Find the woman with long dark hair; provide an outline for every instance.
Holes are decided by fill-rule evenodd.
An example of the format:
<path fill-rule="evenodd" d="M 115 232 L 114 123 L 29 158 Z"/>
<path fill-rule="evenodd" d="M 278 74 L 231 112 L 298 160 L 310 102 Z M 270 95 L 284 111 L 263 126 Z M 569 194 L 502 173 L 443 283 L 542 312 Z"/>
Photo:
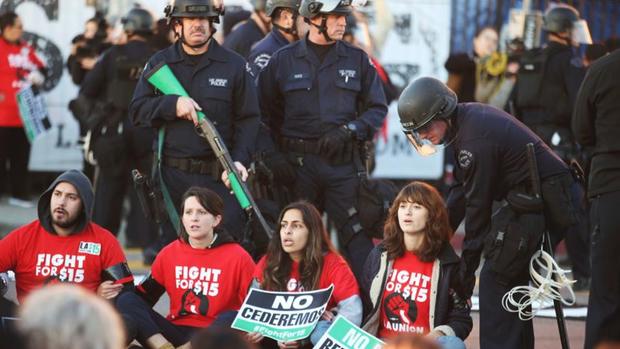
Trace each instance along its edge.
<path fill-rule="evenodd" d="M 182 200 L 179 234 L 179 238 L 162 249 L 155 259 L 150 274 L 138 287 L 138 293 L 128 292 L 119 295 L 116 304 L 127 323 L 128 327 L 136 326 L 136 339 L 145 347 L 156 349 L 162 348 L 189 347 L 189 340 L 198 329 L 218 325 L 229 326 L 229 321 L 242 304 L 252 279 L 252 272 L 255 266 L 249 254 L 224 230 L 220 228 L 224 207 L 223 201 L 214 191 L 199 187 L 191 187 L 185 193 Z M 151 308 L 165 291 L 170 299 L 169 314 L 165 319 Z"/>
<path fill-rule="evenodd" d="M 452 233 L 444 202 L 437 190 L 430 185 L 420 182 L 412 182 L 401 190 L 390 208 L 384 229 L 384 241 L 373 249 L 366 262 L 362 283 L 362 288 L 368 307 L 363 329 L 381 338 L 390 338 L 402 333 L 412 333 L 435 338 L 443 348 L 464 348 L 463 340 L 467 337 L 472 328 L 470 309 L 465 299 L 459 297 L 459 281 L 458 270 L 460 260 L 449 243 Z"/>
<path fill-rule="evenodd" d="M 329 238 L 320 214 L 313 205 L 305 201 L 299 201 L 290 204 L 283 209 L 278 220 L 280 228 L 279 233 L 274 234 L 269 244 L 267 253 L 259 262 L 255 270 L 253 286 L 261 289 L 275 291 L 307 291 L 326 288 L 333 284 L 334 289 L 326 311 L 316 328 L 310 336 L 311 341 L 314 345 L 330 325 L 337 313 L 358 325 L 362 322 L 362 305 L 357 282 L 347 262 L 338 254 Z M 296 342 L 278 342 L 279 348 L 298 348 L 305 344 L 296 340 Z M 248 338 L 255 343 L 263 339 L 258 333 L 251 333 Z"/>

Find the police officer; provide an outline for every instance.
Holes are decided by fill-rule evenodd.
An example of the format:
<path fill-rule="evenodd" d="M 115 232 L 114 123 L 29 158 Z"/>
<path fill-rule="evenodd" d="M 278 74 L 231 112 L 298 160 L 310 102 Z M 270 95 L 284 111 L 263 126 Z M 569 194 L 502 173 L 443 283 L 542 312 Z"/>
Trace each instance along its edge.
<path fill-rule="evenodd" d="M 103 119 L 94 123 L 91 133 L 98 171 L 96 178 L 93 217 L 94 222 L 102 226 L 117 236 L 120 225 L 123 202 L 126 193 L 129 194 L 131 208 L 128 219 L 127 231 L 128 245 L 146 247 L 156 236 L 157 228 L 146 221 L 133 188 L 128 190 L 131 168 L 137 168 L 144 173 L 150 171 L 151 153 L 150 149 L 154 136 L 153 130 L 133 127 L 127 116 L 130 100 L 141 72 L 146 62 L 153 52 L 147 42 L 152 32 L 154 22 L 151 14 L 143 8 L 134 8 L 122 19 L 123 27 L 128 39 L 126 44 L 113 46 L 108 50 L 86 76 L 80 92 L 89 98 L 98 100 L 98 113 L 93 113 L 93 117 Z"/>
<path fill-rule="evenodd" d="M 586 22 L 580 19 L 578 11 L 568 5 L 559 5 L 549 9 L 544 16 L 543 28 L 547 33 L 548 44 L 541 50 L 526 52 L 523 57 L 517 77 L 516 96 L 516 104 L 519 118 L 564 160 L 569 164 L 578 154 L 571 128 L 571 118 L 577 93 L 585 72 L 580 59 L 573 51 L 573 46 L 588 42 L 589 35 Z M 590 245 L 586 226 L 577 227 L 575 232 L 567 235 L 566 246 L 572 265 L 573 276 L 578 282 L 575 288 L 582 289 L 587 288 L 590 272 L 588 249 L 583 247 Z"/>
<path fill-rule="evenodd" d="M 170 47 L 157 53 L 149 60 L 136 88 L 130 107 L 130 114 L 137 125 L 155 128 L 165 127 L 161 164 L 161 182 L 169 192 L 175 207 L 179 208 L 182 194 L 193 185 L 210 188 L 219 194 L 224 200 L 225 207 L 224 224 L 228 231 L 237 238 L 241 236 L 246 216 L 233 196 L 220 180 L 222 170 L 206 140 L 200 137 L 194 128 L 198 121 L 196 111 L 202 110 L 219 131 L 243 180 L 247 178 L 246 166 L 254 146 L 259 120 L 259 111 L 253 79 L 246 69 L 246 62 L 240 56 L 218 44 L 212 37 L 215 32 L 214 23 L 218 23 L 222 10 L 221 3 L 215 0 L 178 0 L 164 10 L 178 40 Z M 166 63 L 192 98 L 172 95 L 161 95 L 144 77 L 160 63 Z M 166 243 L 176 238 L 175 228 L 167 222 L 163 227 Z"/>
<path fill-rule="evenodd" d="M 573 141 L 570 129 L 570 121 L 577 92 L 585 71 L 580 58 L 573 52 L 573 46 L 585 41 L 579 33 L 578 29 L 583 28 L 582 22 L 576 9 L 568 5 L 558 5 L 547 10 L 544 16 L 543 28 L 546 32 L 548 44 L 541 49 L 535 49 L 524 53 L 517 76 L 516 105 L 520 119 L 548 144 L 552 147 L 552 137 L 556 132 L 561 140 L 556 150 L 562 150 L 561 157 L 566 158 L 571 155 L 567 153 L 570 149 Z"/>
<path fill-rule="evenodd" d="M 579 219 L 575 201 L 579 200 L 579 187 L 565 164 L 543 141 L 524 125 L 508 114 L 492 106 L 476 103 L 457 104 L 456 94 L 440 81 L 433 78 L 423 77 L 412 82 L 401 94 L 398 104 L 398 111 L 403 129 L 410 142 L 423 155 L 431 155 L 439 145 L 452 144 L 457 165 L 456 174 L 461 185 L 452 191 L 448 201 L 449 211 L 465 211 L 465 237 L 463 245 L 463 296 L 471 297 L 475 282 L 475 272 L 479 264 L 485 241 L 496 221 L 491 218 L 493 200 L 499 201 L 509 198 L 511 193 L 522 193 L 529 189 L 530 179 L 525 145 L 533 142 L 542 186 L 546 224 L 553 236 L 561 237 L 568 226 L 576 224 Z M 480 348 L 532 348 L 534 344 L 532 321 L 521 321 L 515 313 L 510 313 L 502 309 L 502 296 L 514 286 L 528 284 L 527 265 L 532 252 L 516 262 L 523 263 L 521 269 L 511 274 L 495 265 L 496 261 L 488 255 L 480 275 L 479 295 L 480 299 Z M 539 247 L 535 238 L 532 242 L 534 250 Z M 512 204 L 504 208 L 517 212 Z M 499 256 L 492 249 L 490 255 Z M 531 231 L 527 225 L 524 231 Z M 461 196 L 463 200 L 453 200 Z M 502 254 L 510 252 L 502 249 Z"/>
<path fill-rule="evenodd" d="M 250 51 L 248 61 L 255 77 L 265 68 L 272 54 L 280 48 L 304 36 L 307 31 L 303 18 L 298 16 L 299 10 L 300 0 L 267 0 L 265 8 L 265 14 L 271 18 L 272 28 L 271 32 L 264 38 L 255 44 Z"/>
<path fill-rule="evenodd" d="M 366 53 L 362 50 L 342 41 L 346 24 L 345 16 L 351 11 L 350 0 L 331 1 L 301 0 L 300 13 L 310 26 L 308 34 L 305 38 L 282 48 L 273 55 L 267 66 L 259 76 L 258 87 L 261 111 L 278 147 L 280 160 L 274 173 L 288 173 L 285 168 L 294 165 L 293 179 L 296 197 L 308 199 L 326 211 L 338 230 L 341 244 L 351 262 L 354 273 L 359 277 L 366 257 L 372 247 L 371 240 L 362 232 L 355 206 L 359 181 L 353 157 L 353 148 L 360 141 L 371 139 L 373 134 L 381 125 L 387 111 L 384 95 L 379 78 Z"/>
<path fill-rule="evenodd" d="M 607 56 L 600 58 L 590 67 L 579 92 L 573 117 L 572 126 L 577 141 L 591 152 L 592 156 L 588 192 L 588 196 L 592 200 L 590 214 L 591 223 L 593 228 L 591 251 L 592 271 L 592 279 L 588 304 L 588 315 L 586 323 L 586 349 L 596 347 L 597 343 L 604 340 L 620 340 L 620 274 L 617 267 L 620 263 L 620 218 L 617 213 L 617 206 L 620 201 L 620 125 L 620 81 L 617 77 L 620 72 L 620 51 L 616 51 Z"/>
<path fill-rule="evenodd" d="M 266 12 L 266 4 L 267 0 L 251 0 L 254 10 L 247 20 L 232 30 L 224 39 L 223 46 L 236 52 L 245 58 L 248 58 L 251 49 L 254 44 L 264 38 L 269 32 L 271 28 L 270 17 Z"/>

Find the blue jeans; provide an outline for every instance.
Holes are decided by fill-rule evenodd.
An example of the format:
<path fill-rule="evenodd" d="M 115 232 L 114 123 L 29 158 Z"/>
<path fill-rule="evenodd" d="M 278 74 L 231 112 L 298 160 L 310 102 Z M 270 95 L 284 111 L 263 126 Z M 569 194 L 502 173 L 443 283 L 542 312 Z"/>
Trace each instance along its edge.
<path fill-rule="evenodd" d="M 319 320 L 319 321 L 310 336 L 311 344 L 316 345 L 320 339 L 332 324 L 332 321 L 323 320 Z"/>
<path fill-rule="evenodd" d="M 456 336 L 441 336 L 436 339 L 437 343 L 441 346 L 442 349 L 466 349 L 465 345 L 463 341 L 463 340 Z"/>

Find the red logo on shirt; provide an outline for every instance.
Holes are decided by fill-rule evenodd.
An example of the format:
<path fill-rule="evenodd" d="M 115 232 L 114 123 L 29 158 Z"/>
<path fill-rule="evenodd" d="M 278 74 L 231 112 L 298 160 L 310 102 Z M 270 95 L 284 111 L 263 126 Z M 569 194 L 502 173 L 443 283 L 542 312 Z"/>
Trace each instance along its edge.
<path fill-rule="evenodd" d="M 198 294 L 192 290 L 187 290 L 182 297 L 182 301 L 181 308 L 178 315 L 181 316 L 185 316 L 191 314 L 201 315 L 206 316 L 208 311 L 209 301 L 206 295 L 202 294 Z"/>

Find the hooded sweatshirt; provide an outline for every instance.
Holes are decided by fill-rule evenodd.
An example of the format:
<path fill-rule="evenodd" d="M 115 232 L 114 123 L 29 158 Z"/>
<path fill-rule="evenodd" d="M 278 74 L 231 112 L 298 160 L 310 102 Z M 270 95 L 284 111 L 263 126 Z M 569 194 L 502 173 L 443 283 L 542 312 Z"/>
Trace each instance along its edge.
<path fill-rule="evenodd" d="M 104 281 L 104 276 L 126 262 L 124 252 L 116 239 L 110 232 L 90 221 L 90 214 L 93 204 L 93 192 L 91 183 L 84 174 L 76 170 L 69 170 L 58 177 L 41 196 L 38 203 L 38 219 L 13 231 L 0 241 L 0 272 L 10 270 L 14 271 L 16 278 L 17 297 L 20 302 L 33 290 L 45 284 L 62 282 L 75 283 L 93 291 Z M 52 193 L 60 182 L 67 182 L 75 187 L 82 202 L 83 208 L 73 232 L 68 236 L 59 236 L 53 229 L 50 205 Z"/>

